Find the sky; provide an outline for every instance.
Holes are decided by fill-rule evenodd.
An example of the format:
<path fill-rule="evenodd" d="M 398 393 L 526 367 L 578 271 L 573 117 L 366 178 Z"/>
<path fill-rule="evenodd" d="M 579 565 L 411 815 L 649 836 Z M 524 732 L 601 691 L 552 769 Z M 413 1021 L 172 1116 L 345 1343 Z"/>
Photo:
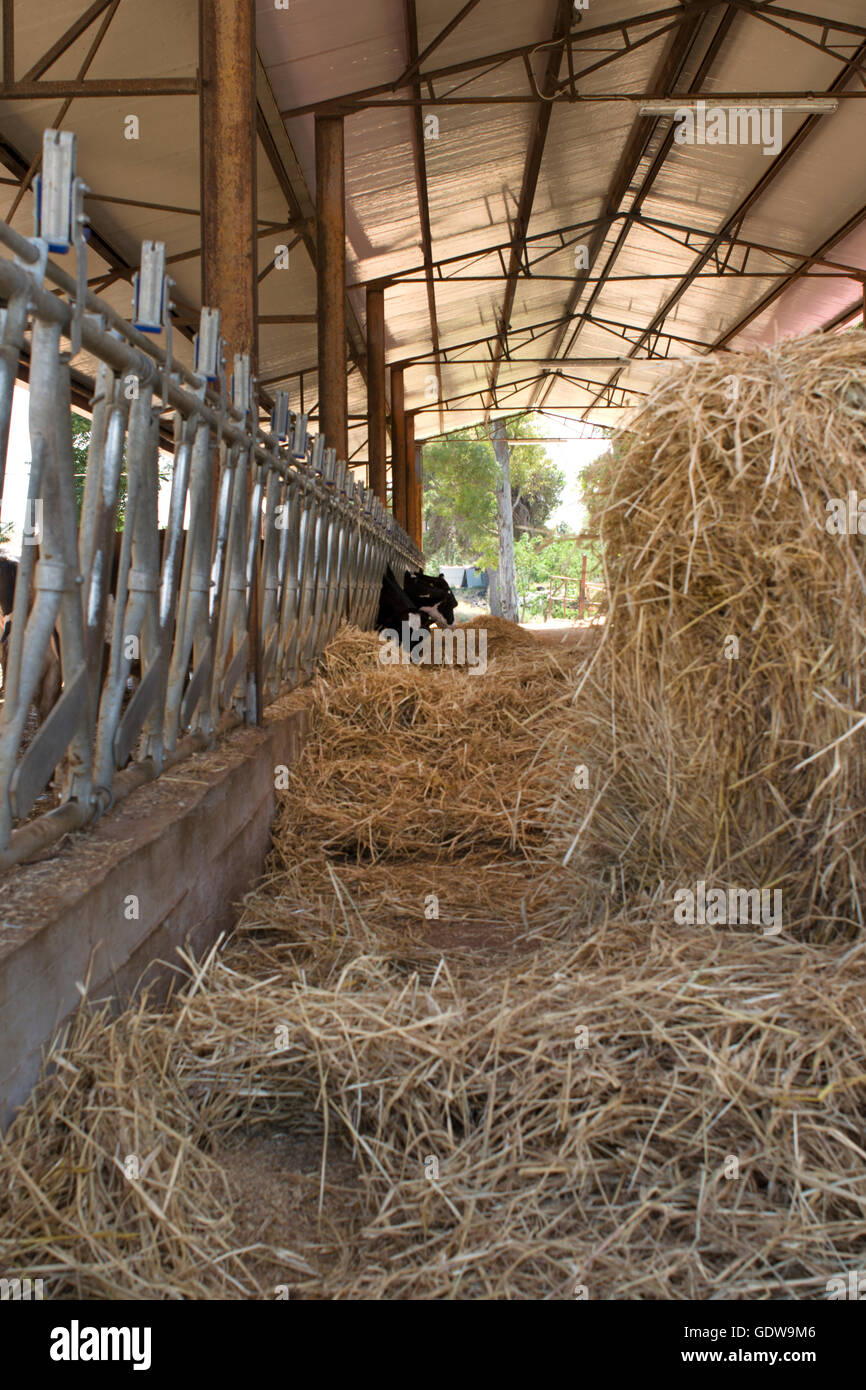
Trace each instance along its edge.
<path fill-rule="evenodd" d="M 568 526 L 571 533 L 578 534 L 586 524 L 586 512 L 581 502 L 582 489 L 581 476 L 585 468 L 596 458 L 610 447 L 610 441 L 606 439 L 576 439 L 566 444 L 551 444 L 546 447 L 550 457 L 566 476 L 566 484 L 561 504 L 551 516 L 546 524 L 552 528 L 564 521 Z M 557 432 L 563 436 L 567 431 L 567 425 Z"/>
<path fill-rule="evenodd" d="M 28 424 L 29 391 L 17 383 L 14 390 L 6 471 L 2 502 L 2 514 L 4 522 L 14 522 L 15 530 L 12 540 L 4 548 L 17 555 L 21 545 L 21 529 L 23 522 L 29 475 L 30 446 Z"/>

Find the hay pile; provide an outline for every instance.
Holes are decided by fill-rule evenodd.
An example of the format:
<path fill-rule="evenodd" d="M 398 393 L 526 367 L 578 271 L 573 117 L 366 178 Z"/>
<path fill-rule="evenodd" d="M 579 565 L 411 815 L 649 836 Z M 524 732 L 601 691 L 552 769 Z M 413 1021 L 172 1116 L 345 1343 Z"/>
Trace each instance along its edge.
<path fill-rule="evenodd" d="M 516 623 L 504 618 L 488 614 L 482 614 L 461 625 L 465 631 L 477 630 L 485 633 L 487 650 L 489 654 L 522 648 L 528 651 L 537 647 L 537 639 L 528 631 Z"/>
<path fill-rule="evenodd" d="M 506 963 L 458 956 L 437 963 L 416 950 L 383 952 L 370 937 L 343 938 L 326 970 L 304 942 L 258 945 L 265 955 L 218 970 L 189 1004 L 183 1028 L 194 1050 L 196 1083 L 209 1087 L 209 1130 L 259 1117 L 281 1122 L 297 1108 L 299 1089 L 322 1105 L 327 1127 L 350 1145 L 362 1179 L 351 1243 L 339 1229 L 302 1255 L 318 1272 L 290 1280 L 300 1295 L 353 1298 L 570 1298 L 581 1283 L 592 1298 L 825 1297 L 827 1279 L 861 1263 L 866 1189 L 862 1148 L 864 993 L 866 965 L 862 949 L 774 947 L 771 968 L 763 941 L 703 931 L 677 940 L 645 919 L 597 930 L 587 940 L 555 939 Z M 275 1056 L 272 1040 L 282 1026 L 286 1052 Z"/>
<path fill-rule="evenodd" d="M 303 1298 L 573 1298 L 580 1285 L 591 1298 L 825 1298 L 828 1279 L 860 1266 L 866 1197 L 862 1144 L 866 970 L 865 947 L 840 941 L 822 947 L 747 931 L 672 930 L 655 906 L 590 926 L 572 908 L 573 882 L 551 871 L 540 880 L 515 807 L 525 785 L 534 828 L 544 792 L 536 770 L 553 777 L 553 739 L 573 677 L 542 650 L 497 654 L 494 680 L 449 670 L 371 669 L 375 638 L 347 632 L 331 647 L 315 693 L 314 734 L 285 791 L 270 873 L 248 900 L 237 935 L 190 969 L 190 984 L 164 1008 L 137 1007 L 115 1020 L 82 1010 L 42 1084 L 0 1147 L 0 1268 L 47 1278 L 50 1297 L 271 1297 L 281 1284 Z M 240 1231 L 237 1202 L 227 1195 L 220 1154 L 249 1134 L 313 1136 L 323 1158 L 308 1177 L 313 1234 Z M 441 804 L 430 771 L 408 774 L 416 736 L 448 772 L 456 831 L 434 815 L 420 839 L 419 806 Z M 337 1143 L 354 1164 L 357 1182 L 337 1191 L 327 1156 Z M 476 757 L 483 785 L 500 789 L 495 815 L 471 808 Z M 462 932 L 476 918 L 488 928 L 481 953 Z M 431 887 L 439 896 L 441 921 L 425 921 L 423 903 Z M 138 1180 L 125 1175 L 125 1157 L 153 1158 Z M 435 934 L 450 924 L 461 928 L 446 951 Z M 376 752 L 358 766 L 356 742 L 362 735 Z M 379 817 L 390 780 L 404 790 Z"/>
<path fill-rule="evenodd" d="M 786 930 L 829 936 L 862 927 L 866 836 L 866 719 L 862 713 L 866 583 L 862 537 L 827 533 L 828 499 L 866 498 L 866 339 L 857 335 L 806 338 L 730 358 L 724 355 L 678 368 L 650 396 L 624 442 L 600 527 L 606 554 L 610 612 L 597 658 L 579 686 L 568 736 L 567 760 L 590 768 L 589 788 L 565 795 L 559 810 L 563 845 L 577 871 L 579 898 L 589 912 L 622 905 L 705 881 L 709 887 L 781 889 Z"/>
<path fill-rule="evenodd" d="M 385 861 L 414 868 L 418 855 L 428 861 L 467 864 L 467 856 L 477 856 L 485 867 L 505 855 L 527 855 L 548 836 L 554 757 L 541 754 L 561 726 L 573 688 L 574 657 L 551 654 L 514 624 L 489 618 L 488 671 L 475 673 L 465 666 L 424 667 L 383 665 L 378 659 L 381 647 L 376 634 L 346 630 L 328 651 L 313 693 L 313 733 L 301 759 L 289 771 L 289 784 L 274 837 L 277 857 L 287 850 L 286 864 L 297 865 L 307 857 L 298 848 L 307 844 L 310 857 L 322 862 L 322 854 L 367 865 Z"/>
<path fill-rule="evenodd" d="M 59 1057 L 60 1073 L 24 1111 L 2 1151 L 10 1183 L 2 1198 L 0 1249 L 4 1268 L 47 1278 L 51 1297 L 273 1297 L 278 1284 L 303 1298 L 573 1298 L 581 1285 L 591 1298 L 824 1298 L 828 1279 L 860 1266 L 866 1191 L 862 1146 L 865 961 L 862 947 L 771 944 L 741 934 L 659 929 L 651 918 L 606 924 L 587 936 L 545 940 L 509 961 L 453 953 L 444 962 L 411 945 L 384 947 L 356 921 L 328 944 L 301 921 L 264 936 L 253 929 L 273 908 L 260 894 L 248 905 L 248 932 L 198 967 L 194 981 L 166 1011 L 139 1010 L 113 1023 L 84 1015 Z M 319 1222 L 310 1240 L 242 1241 L 232 1227 L 232 1209 L 210 1150 L 254 1126 L 261 1132 L 315 1132 L 351 1153 L 359 1175 L 349 1203 L 331 1192 L 326 1169 L 312 1175 L 308 1201 Z M 125 1152 L 158 1154 L 139 1182 L 123 1176 Z"/>
<path fill-rule="evenodd" d="M 238 1297 L 251 1290 L 244 1263 L 232 1245 L 227 1183 L 220 1167 L 206 1151 L 211 1140 L 186 1090 L 190 1079 L 180 1073 L 187 1059 L 172 1033 L 169 1016 L 140 1005 L 112 1019 L 108 1009 L 82 1006 L 53 1051 L 51 1075 L 45 1074 L 0 1145 L 0 1263 L 5 1274 L 44 1278 L 46 1298 L 140 1299 Z"/>

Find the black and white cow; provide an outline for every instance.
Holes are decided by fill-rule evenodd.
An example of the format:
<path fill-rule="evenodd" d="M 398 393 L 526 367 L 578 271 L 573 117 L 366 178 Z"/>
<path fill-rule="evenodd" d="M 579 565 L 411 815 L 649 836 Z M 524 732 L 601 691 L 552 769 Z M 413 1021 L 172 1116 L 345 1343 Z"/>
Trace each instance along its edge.
<path fill-rule="evenodd" d="M 426 575 L 419 570 L 414 572 L 405 571 L 403 588 L 410 601 L 414 604 L 421 615 L 424 626 L 429 627 L 433 621 L 441 628 L 453 628 L 457 602 L 456 597 L 441 572 L 437 577 Z"/>
<path fill-rule="evenodd" d="M 456 599 L 443 576 L 425 576 L 420 570 L 413 573 L 406 570 L 402 586 L 388 566 L 383 579 L 376 625 L 380 631 L 386 629 L 402 632 L 404 622 L 410 630 L 429 629 L 434 622 L 441 627 L 453 627 Z"/>

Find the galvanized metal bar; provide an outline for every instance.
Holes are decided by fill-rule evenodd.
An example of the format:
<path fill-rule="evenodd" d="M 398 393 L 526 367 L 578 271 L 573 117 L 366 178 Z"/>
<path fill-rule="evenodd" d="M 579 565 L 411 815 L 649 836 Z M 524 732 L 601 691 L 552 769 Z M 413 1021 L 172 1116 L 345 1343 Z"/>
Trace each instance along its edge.
<path fill-rule="evenodd" d="M 190 503 L 190 520 L 186 535 L 177 611 L 175 644 L 168 676 L 163 731 L 164 747 L 170 751 L 176 746 L 181 722 L 181 706 L 190 669 L 190 661 L 195 647 L 194 672 L 201 669 L 206 656 L 209 624 L 209 599 L 211 584 L 211 525 L 213 489 L 212 436 L 208 426 L 198 419 L 192 455 L 189 491 Z"/>
<path fill-rule="evenodd" d="M 13 397 L 20 355 L 27 323 L 28 300 L 26 292 L 19 292 L 11 296 L 2 317 L 0 340 L 0 503 L 2 503 Z"/>
<path fill-rule="evenodd" d="M 305 417 L 292 416 L 280 439 L 256 427 L 255 412 L 229 406 L 224 373 L 217 363 L 215 386 L 166 357 L 165 352 L 88 292 L 82 301 L 81 342 L 97 363 L 87 470 L 79 521 L 74 495 L 68 363 L 60 339 L 71 331 L 77 284 L 45 261 L 39 247 L 0 223 L 0 241 L 14 249 L 19 261 L 0 259 L 0 300 L 6 301 L 0 379 L 0 431 L 7 431 L 19 342 L 30 329 L 31 505 L 42 504 L 42 530 L 26 536 L 19 560 L 0 725 L 0 869 L 98 816 L 124 789 L 150 779 L 242 717 L 251 718 L 250 690 L 244 679 L 252 629 L 264 655 L 255 699 L 266 703 L 309 671 L 344 617 L 361 624 L 373 622 L 384 568 L 421 564 L 421 554 L 369 490 L 361 489 L 321 435 L 308 439 Z M 159 421 L 163 399 L 175 412 L 169 521 L 161 549 L 157 524 Z M 60 811 L 16 829 L 60 763 L 65 766 Z M 47 679 L 60 695 L 27 748 L 21 748 L 24 724 Z M 122 534 L 116 532 L 123 461 L 129 475 Z M 67 297 L 43 289 L 43 276 L 59 286 Z M 257 616 L 250 598 L 257 585 L 263 599 Z"/>

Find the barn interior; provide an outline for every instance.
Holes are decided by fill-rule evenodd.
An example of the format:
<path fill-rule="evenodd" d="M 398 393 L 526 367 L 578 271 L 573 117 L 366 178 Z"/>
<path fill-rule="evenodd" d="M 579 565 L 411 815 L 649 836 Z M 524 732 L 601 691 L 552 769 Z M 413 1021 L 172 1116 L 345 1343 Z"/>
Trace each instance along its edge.
<path fill-rule="evenodd" d="M 76 1299 L 533 1299 L 798 1301 L 835 1298 L 862 1262 L 864 1049 L 863 879 L 866 851 L 860 686 L 865 650 L 859 497 L 866 496 L 865 20 L 858 0 L 789 0 L 465 0 L 147 0 L 59 0 L 48 9 L 2 0 L 0 457 L 6 454 L 15 384 L 31 388 L 30 440 L 51 481 L 40 561 L 18 570 L 59 623 L 62 695 L 27 748 L 21 731 L 55 618 L 30 627 L 20 588 L 0 730 L 1 1268 Z M 383 664 L 374 615 L 384 567 L 424 568 L 424 442 L 532 413 L 571 434 L 615 428 L 601 529 L 606 591 L 604 619 L 550 642 L 495 617 L 472 620 L 485 660 Z M 62 526 L 68 454 L 51 400 L 93 419 L 93 473 L 105 482 L 110 407 L 123 418 L 114 446 L 143 461 L 112 595 L 94 582 L 118 513 L 93 484 L 77 527 Z M 50 210 L 45 131 L 75 132 L 71 249 L 46 272 L 33 238 Z M 157 454 L 172 460 L 174 537 L 155 550 Z M 123 705 L 121 642 L 135 615 L 144 694 Z M 107 675 L 88 679 L 111 596 L 115 617 Z M 51 812 L 32 812 L 61 755 L 67 777 Z M 220 603 L 196 607 L 196 582 L 217 558 Z M 99 621 L 95 648 L 72 574 L 78 568 Z M 145 342 L 142 285 L 164 292 Z M 282 507 L 294 518 L 287 543 L 267 538 Z M 136 374 L 145 398 L 121 401 L 124 372 Z M 207 313 L 221 313 L 205 370 Z"/>

